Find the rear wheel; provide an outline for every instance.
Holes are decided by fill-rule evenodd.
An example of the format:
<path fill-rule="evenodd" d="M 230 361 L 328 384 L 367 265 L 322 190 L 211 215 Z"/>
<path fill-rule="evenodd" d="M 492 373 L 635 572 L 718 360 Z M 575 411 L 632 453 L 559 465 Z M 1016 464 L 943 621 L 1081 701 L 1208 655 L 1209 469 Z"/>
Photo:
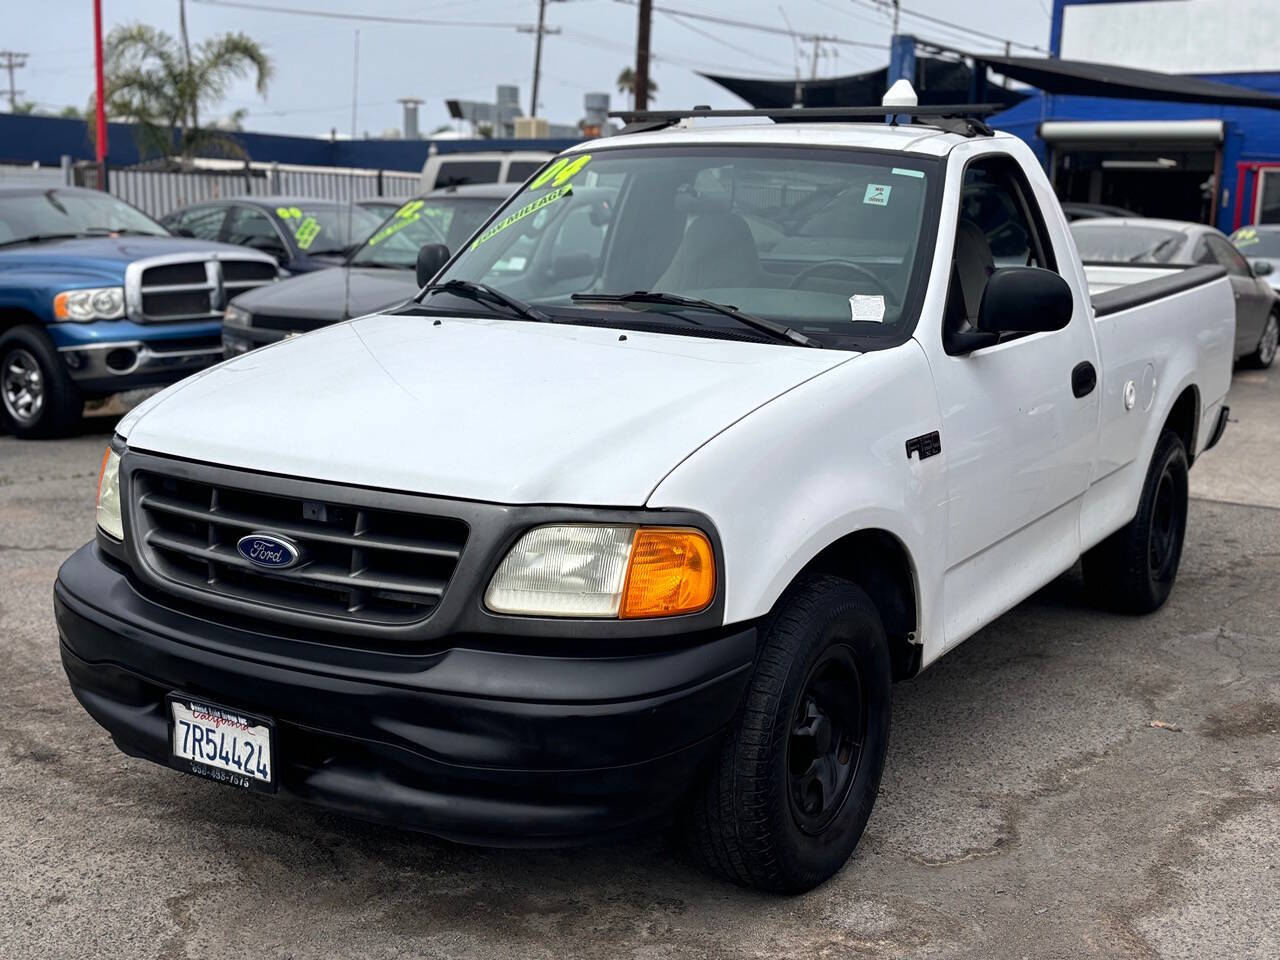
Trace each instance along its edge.
<path fill-rule="evenodd" d="M 1106 606 L 1117 611 L 1138 614 L 1150 613 L 1162 606 L 1171 591 L 1180 563 L 1186 526 L 1188 491 L 1188 460 L 1182 440 L 1174 431 L 1166 429 L 1161 434 L 1147 474 L 1137 514 L 1131 522 L 1084 555 L 1084 571 L 1086 582 L 1092 593 Z"/>
<path fill-rule="evenodd" d="M 1280 347 L 1280 314 L 1272 313 L 1268 317 L 1255 352 L 1246 358 L 1246 363 L 1250 366 L 1261 369 L 1269 368 L 1272 364 Z"/>
<path fill-rule="evenodd" d="M 84 403 L 61 358 L 43 331 L 32 325 L 13 327 L 0 336 L 0 414 L 11 432 L 21 438 L 51 437 L 66 433 L 80 421 Z"/>
<path fill-rule="evenodd" d="M 688 820 L 694 854 L 712 871 L 736 883 L 780 893 L 798 893 L 812 888 L 836 873 L 848 859 L 865 829 L 878 789 L 887 745 L 891 702 L 891 671 L 888 647 L 878 613 L 864 592 L 848 581 L 826 576 L 804 580 L 789 591 L 765 626 L 763 645 L 744 701 L 713 768 L 695 794 Z"/>

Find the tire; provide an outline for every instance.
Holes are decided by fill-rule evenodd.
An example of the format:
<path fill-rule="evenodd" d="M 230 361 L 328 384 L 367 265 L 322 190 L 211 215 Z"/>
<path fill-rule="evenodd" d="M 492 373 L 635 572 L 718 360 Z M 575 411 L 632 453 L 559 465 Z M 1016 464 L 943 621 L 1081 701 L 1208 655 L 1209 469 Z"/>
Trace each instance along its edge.
<path fill-rule="evenodd" d="M 1146 477 L 1137 513 L 1128 524 L 1085 554 L 1083 566 L 1086 584 L 1090 591 L 1104 606 L 1121 613 L 1146 614 L 1161 608 L 1171 592 L 1181 558 L 1186 525 L 1188 488 L 1188 459 L 1182 440 L 1174 431 L 1165 428 L 1158 441 Z"/>
<path fill-rule="evenodd" d="M 45 332 L 31 324 L 10 328 L 0 336 L 0 415 L 11 433 L 23 439 L 61 436 L 79 424 L 83 409 L 83 398 Z"/>
<path fill-rule="evenodd" d="M 877 795 L 887 747 L 891 708 L 891 660 L 879 613 L 862 589 L 836 577 L 823 576 L 800 581 L 786 593 L 764 627 L 763 642 L 744 700 L 715 761 L 693 793 L 686 820 L 691 850 L 704 867 L 732 882 L 775 893 L 798 893 L 812 889 L 839 871 L 851 855 L 864 830 Z"/>
<path fill-rule="evenodd" d="M 1256 350 L 1244 359 L 1245 364 L 1256 369 L 1266 369 L 1271 367 L 1280 346 L 1280 314 L 1273 312 L 1268 316 Z"/>

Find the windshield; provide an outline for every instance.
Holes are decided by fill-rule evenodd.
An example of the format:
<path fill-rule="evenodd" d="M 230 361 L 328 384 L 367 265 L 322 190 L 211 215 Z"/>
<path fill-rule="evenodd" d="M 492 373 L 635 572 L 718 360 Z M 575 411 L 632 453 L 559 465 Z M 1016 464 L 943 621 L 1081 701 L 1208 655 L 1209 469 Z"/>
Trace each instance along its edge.
<path fill-rule="evenodd" d="M 1253 258 L 1280 259 L 1280 228 L 1260 228 L 1251 226 L 1241 228 L 1231 235 L 1231 240 L 1243 255 Z"/>
<path fill-rule="evenodd" d="M 1167 228 L 1079 221 L 1069 225 L 1082 261 L 1117 263 L 1128 262 L 1173 263 L 1184 245 L 1185 235 L 1180 231 Z"/>
<path fill-rule="evenodd" d="M 536 307 L 557 321 L 767 340 L 731 317 L 704 309 L 650 300 L 608 303 L 574 301 L 573 295 L 657 292 L 729 305 L 755 317 L 776 321 L 830 346 L 844 338 L 885 342 L 910 335 L 936 222 L 935 163 L 930 159 L 845 150 L 689 146 L 680 148 L 619 148 L 562 157 L 515 195 L 438 280 L 482 282 Z M 461 310 L 464 302 L 447 291 L 422 295 L 425 307 Z"/>
<path fill-rule="evenodd" d="M 338 253 L 367 237 L 381 222 L 379 215 L 356 205 L 316 203 L 309 202 L 304 204 L 278 207 L 275 213 L 292 234 L 299 249 L 308 254 L 329 254 Z"/>
<path fill-rule="evenodd" d="M 453 250 L 459 249 L 485 221 L 501 201 L 493 198 L 446 196 L 429 196 L 407 202 L 379 227 L 352 258 L 352 265 L 374 266 L 410 269 L 414 267 L 419 249 L 426 244 L 441 243 Z"/>
<path fill-rule="evenodd" d="M 165 228 L 129 205 L 107 194 L 94 191 L 53 190 L 0 196 L 0 243 L 10 243 L 37 236 L 71 235 L 76 236 L 99 235 L 117 232 L 128 232 L 162 236 L 170 235 Z"/>

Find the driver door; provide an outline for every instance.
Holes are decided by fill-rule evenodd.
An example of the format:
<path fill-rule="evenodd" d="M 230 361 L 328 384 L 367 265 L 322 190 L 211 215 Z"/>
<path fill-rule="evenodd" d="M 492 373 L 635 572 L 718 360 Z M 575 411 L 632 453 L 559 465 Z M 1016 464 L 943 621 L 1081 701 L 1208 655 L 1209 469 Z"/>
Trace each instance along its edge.
<path fill-rule="evenodd" d="M 1032 266 L 1057 271 L 1054 246 L 1030 186 L 1017 163 L 1009 156 L 978 156 L 965 167 L 940 356 L 931 359 L 942 415 L 941 446 L 947 463 L 949 491 L 944 596 L 947 646 L 953 645 L 1070 566 L 1079 554 L 1078 506 L 1088 485 L 1099 413 L 1097 386 L 1085 392 L 1076 368 L 1097 367 L 1098 359 L 1089 313 L 1078 292 L 1072 320 L 1063 330 L 1004 336 L 999 343 L 971 348 L 957 334 L 974 329 L 988 277 L 1002 266 Z"/>

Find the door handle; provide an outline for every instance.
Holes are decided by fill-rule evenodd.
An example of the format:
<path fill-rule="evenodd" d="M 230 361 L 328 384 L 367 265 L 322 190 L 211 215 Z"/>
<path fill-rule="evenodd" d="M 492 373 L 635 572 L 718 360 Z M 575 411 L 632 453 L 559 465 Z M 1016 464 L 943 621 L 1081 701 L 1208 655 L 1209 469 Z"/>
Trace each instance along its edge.
<path fill-rule="evenodd" d="M 1074 367 L 1071 378 L 1073 394 L 1077 398 L 1082 398 L 1088 395 L 1095 389 L 1097 382 L 1097 374 L 1094 365 L 1088 361 L 1082 361 Z"/>

